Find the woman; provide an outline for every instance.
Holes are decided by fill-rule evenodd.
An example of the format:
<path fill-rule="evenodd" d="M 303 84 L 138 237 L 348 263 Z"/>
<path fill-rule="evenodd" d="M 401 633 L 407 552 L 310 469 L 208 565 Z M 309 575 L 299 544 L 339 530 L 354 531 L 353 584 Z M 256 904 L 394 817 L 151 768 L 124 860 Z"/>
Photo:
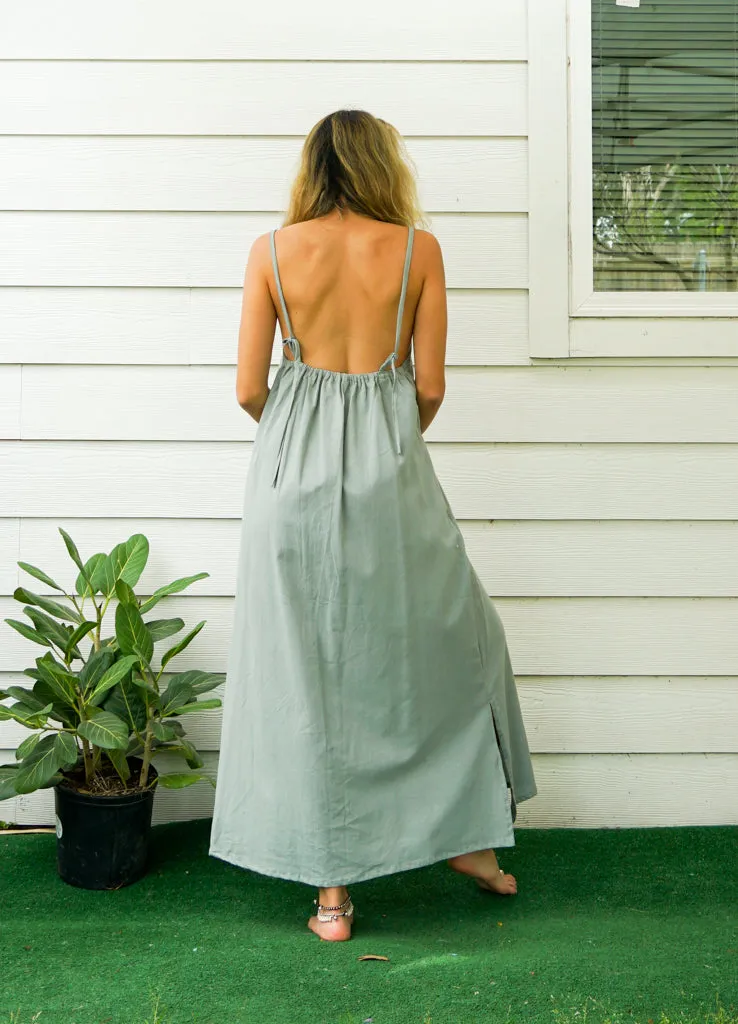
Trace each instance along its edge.
<path fill-rule="evenodd" d="M 412 166 L 396 128 L 364 111 L 340 110 L 322 119 L 307 135 L 283 228 L 258 237 L 250 250 L 244 284 L 236 386 L 238 403 L 259 423 L 247 475 L 210 854 L 250 870 L 318 886 L 317 911 L 307 925 L 324 940 L 349 939 L 354 912 L 347 884 L 444 860 L 455 870 L 475 878 L 482 888 L 506 895 L 516 892 L 516 879 L 499 868 L 493 847 L 514 845 L 515 805 L 537 793 L 503 626 L 467 556 L 462 536 L 421 436 L 437 414 L 445 390 L 446 298 L 442 253 L 433 234 L 422 229 Z M 276 322 L 286 346 L 271 389 L 267 382 Z"/>

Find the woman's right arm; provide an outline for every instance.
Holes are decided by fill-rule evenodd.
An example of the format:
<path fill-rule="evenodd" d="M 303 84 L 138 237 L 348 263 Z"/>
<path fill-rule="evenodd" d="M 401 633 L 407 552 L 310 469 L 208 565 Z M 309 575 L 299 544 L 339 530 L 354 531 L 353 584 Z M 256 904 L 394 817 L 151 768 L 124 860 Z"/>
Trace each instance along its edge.
<path fill-rule="evenodd" d="M 432 421 L 441 405 L 445 394 L 445 358 L 447 327 L 447 310 L 445 276 L 442 253 L 437 238 L 430 232 L 418 229 L 416 233 L 416 243 L 419 235 L 422 240 L 420 253 L 424 278 L 414 320 L 413 341 L 415 361 L 415 376 L 421 433 L 425 431 Z"/>

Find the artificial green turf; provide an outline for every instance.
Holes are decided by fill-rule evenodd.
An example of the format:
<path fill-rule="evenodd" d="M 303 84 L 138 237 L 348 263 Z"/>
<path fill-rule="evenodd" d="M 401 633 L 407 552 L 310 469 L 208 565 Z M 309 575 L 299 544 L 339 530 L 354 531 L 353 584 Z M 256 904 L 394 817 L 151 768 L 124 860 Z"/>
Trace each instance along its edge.
<path fill-rule="evenodd" d="M 637 1021 L 711 1013 L 720 1005 L 738 1017 L 738 828 L 722 827 L 595 830 L 576 829 L 516 830 L 516 847 L 497 851 L 502 868 L 517 875 L 518 895 L 506 897 L 480 892 L 473 881 L 451 871 L 444 862 L 350 886 L 357 913 L 352 941 L 324 943 L 305 927 L 317 891 L 303 884 L 268 878 L 207 856 L 210 820 L 155 826 L 149 875 L 134 885 L 114 892 L 85 891 L 64 884 L 56 873 L 55 835 L 0 836 L 0 1023 L 19 1010 L 18 1024 L 29 1024 L 39 1010 L 38 1024 L 153 1024 L 152 1005 L 158 995 L 163 1024 L 423 1024 L 476 1024 L 480 1022 L 582 1020 L 574 1014 L 591 1000 L 588 1021 L 593 1024 L 609 1011 Z M 357 960 L 363 953 L 388 956 L 388 962 Z"/>

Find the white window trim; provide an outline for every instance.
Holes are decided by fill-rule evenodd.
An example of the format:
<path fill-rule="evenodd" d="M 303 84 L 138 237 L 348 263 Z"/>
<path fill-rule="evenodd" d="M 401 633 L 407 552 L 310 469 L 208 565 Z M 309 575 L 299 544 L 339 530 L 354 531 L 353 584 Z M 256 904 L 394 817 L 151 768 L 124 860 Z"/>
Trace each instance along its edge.
<path fill-rule="evenodd" d="M 529 0 L 529 352 L 532 357 L 552 358 L 606 356 L 681 356 L 738 357 L 738 295 L 734 293 L 634 292 L 594 292 L 591 235 L 592 182 L 591 107 L 591 0 Z"/>

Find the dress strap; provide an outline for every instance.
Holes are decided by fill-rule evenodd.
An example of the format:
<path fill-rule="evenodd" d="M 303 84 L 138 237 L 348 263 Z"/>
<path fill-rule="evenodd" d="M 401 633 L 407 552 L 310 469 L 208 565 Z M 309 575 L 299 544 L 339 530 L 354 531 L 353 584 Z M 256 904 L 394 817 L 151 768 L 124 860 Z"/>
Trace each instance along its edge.
<path fill-rule="evenodd" d="M 409 273 L 413 245 L 414 233 L 414 228 L 411 224 L 409 228 L 402 282 L 401 292 L 398 311 L 396 327 L 396 335 L 393 355 L 395 362 L 398 356 L 401 333 L 404 309 Z"/>
<path fill-rule="evenodd" d="M 398 414 L 397 409 L 397 375 L 396 364 L 399 348 L 403 316 L 413 244 L 414 228 L 411 224 L 409 229 L 399 305 L 397 318 L 395 344 L 393 352 L 385 359 L 381 366 L 380 371 L 390 364 L 392 372 L 392 396 L 395 443 L 396 453 L 402 454 Z"/>
<path fill-rule="evenodd" d="M 283 340 L 283 344 L 289 344 L 290 348 L 296 360 L 299 358 L 299 344 L 294 336 L 292 326 L 284 297 L 278 265 L 276 252 L 275 237 L 277 229 L 273 229 L 271 233 L 271 249 L 273 269 L 281 306 L 288 332 L 288 337 Z"/>

